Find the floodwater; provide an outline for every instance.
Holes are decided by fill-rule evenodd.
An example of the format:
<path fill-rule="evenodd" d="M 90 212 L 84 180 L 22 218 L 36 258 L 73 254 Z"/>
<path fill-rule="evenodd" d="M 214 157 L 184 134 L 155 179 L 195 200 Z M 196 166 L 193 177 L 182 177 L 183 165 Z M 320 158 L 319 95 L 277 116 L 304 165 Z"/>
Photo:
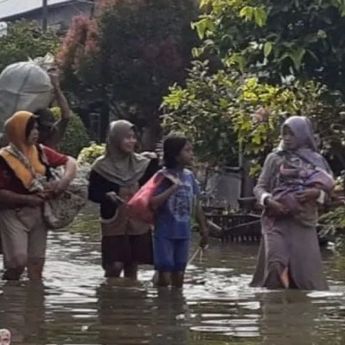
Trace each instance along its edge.
<path fill-rule="evenodd" d="M 135 285 L 124 282 L 106 280 L 100 268 L 100 257 L 96 217 L 91 213 L 83 216 L 69 231 L 51 232 L 44 280 L 42 284 L 31 284 L 25 279 L 16 283 L 0 282 L 0 328 L 11 328 L 13 335 L 13 344 L 24 345 L 38 344 L 137 345 L 143 344 L 162 345 L 296 345 L 338 345 L 345 343 L 345 258 L 335 255 L 330 251 L 324 251 L 325 269 L 331 288 L 330 292 L 270 291 L 247 287 L 255 264 L 257 245 L 211 243 L 209 250 L 202 258 L 198 257 L 188 269 L 184 291 L 158 290 L 152 287 L 151 278 L 153 273 L 150 267 L 142 269 L 140 273 L 141 283 Z"/>

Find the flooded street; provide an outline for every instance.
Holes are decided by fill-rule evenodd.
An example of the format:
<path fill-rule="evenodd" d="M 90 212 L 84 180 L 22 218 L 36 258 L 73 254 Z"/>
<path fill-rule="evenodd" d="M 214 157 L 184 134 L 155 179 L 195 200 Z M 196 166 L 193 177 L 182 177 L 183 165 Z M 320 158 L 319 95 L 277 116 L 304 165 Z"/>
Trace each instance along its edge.
<path fill-rule="evenodd" d="M 213 241 L 207 253 L 202 259 L 198 258 L 188 270 L 184 291 L 159 291 L 152 287 L 151 280 L 153 272 L 151 268 L 142 269 L 140 273 L 141 283 L 135 286 L 106 280 L 100 267 L 100 258 L 97 225 L 93 215 L 87 215 L 71 231 L 51 232 L 43 285 L 31 284 L 26 280 L 16 283 L 0 282 L 0 327 L 11 328 L 14 338 L 14 344 L 23 345 L 40 344 L 137 345 L 142 344 L 165 345 L 221 345 L 234 344 L 249 345 L 253 344 L 278 345 L 292 344 L 303 345 L 339 345 L 345 343 L 345 259 L 334 255 L 329 251 L 324 252 L 325 265 L 331 292 L 317 292 L 283 291 L 275 292 L 249 288 L 248 284 L 255 265 L 256 245 L 223 244 Z"/>

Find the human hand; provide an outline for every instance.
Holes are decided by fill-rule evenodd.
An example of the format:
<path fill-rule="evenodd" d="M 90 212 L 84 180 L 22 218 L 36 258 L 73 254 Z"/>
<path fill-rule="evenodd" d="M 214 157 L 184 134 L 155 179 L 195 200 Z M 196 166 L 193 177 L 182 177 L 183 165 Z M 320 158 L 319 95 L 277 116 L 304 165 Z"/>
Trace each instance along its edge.
<path fill-rule="evenodd" d="M 173 184 L 173 186 L 177 188 L 183 185 L 182 181 L 177 177 L 171 174 L 165 174 L 165 177 L 170 180 Z"/>
<path fill-rule="evenodd" d="M 44 203 L 45 199 L 40 195 L 27 195 L 25 200 L 28 207 L 36 207 L 40 206 Z"/>
<path fill-rule="evenodd" d="M 288 213 L 288 209 L 281 203 L 277 201 L 272 199 L 273 198 L 268 198 L 266 204 L 269 210 L 273 212 L 273 214 L 278 216 L 281 215 L 285 215 Z"/>
<path fill-rule="evenodd" d="M 112 191 L 107 193 L 106 192 L 106 196 L 108 200 L 112 201 L 112 202 L 117 204 L 121 203 L 124 204 L 125 202 L 116 192 Z"/>
<path fill-rule="evenodd" d="M 303 191 L 299 192 L 296 193 L 296 198 L 301 204 L 306 203 L 312 201 L 316 201 L 320 195 L 320 190 L 316 188 L 308 188 Z"/>
<path fill-rule="evenodd" d="M 204 249 L 208 246 L 209 240 L 208 231 L 206 230 L 204 230 L 200 232 L 200 236 L 201 236 L 199 243 L 199 246 L 203 249 Z"/>
<path fill-rule="evenodd" d="M 69 184 L 69 181 L 66 180 L 62 178 L 62 179 L 54 181 L 49 182 L 46 186 L 45 188 L 45 192 L 50 193 L 56 196 L 60 194 L 66 190 Z"/>
<path fill-rule="evenodd" d="M 60 88 L 60 78 L 59 74 L 58 69 L 54 67 L 55 68 L 51 68 L 48 72 L 48 74 L 50 78 L 52 85 L 54 88 L 56 90 Z"/>
<path fill-rule="evenodd" d="M 158 157 L 157 153 L 148 151 L 144 151 L 146 152 L 142 152 L 141 155 L 147 158 L 152 160 L 153 159 L 157 159 Z"/>

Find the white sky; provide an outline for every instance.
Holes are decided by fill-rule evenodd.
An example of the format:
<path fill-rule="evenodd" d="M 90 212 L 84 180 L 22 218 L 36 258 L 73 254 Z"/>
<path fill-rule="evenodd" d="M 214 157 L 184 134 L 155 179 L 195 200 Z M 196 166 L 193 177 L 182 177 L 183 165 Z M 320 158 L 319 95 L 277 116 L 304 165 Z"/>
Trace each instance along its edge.
<path fill-rule="evenodd" d="M 40 8 L 42 5 L 42 0 L 0 0 L 0 19 L 8 17 L 14 15 L 27 12 L 36 9 Z M 48 0 L 48 5 L 51 5 L 64 2 L 66 2 L 69 0 Z"/>

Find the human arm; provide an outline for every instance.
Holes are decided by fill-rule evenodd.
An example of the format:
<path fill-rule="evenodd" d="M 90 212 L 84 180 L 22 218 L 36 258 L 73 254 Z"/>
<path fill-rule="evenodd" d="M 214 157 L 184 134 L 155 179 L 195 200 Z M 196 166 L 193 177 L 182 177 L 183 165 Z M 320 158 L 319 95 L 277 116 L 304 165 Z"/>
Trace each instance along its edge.
<path fill-rule="evenodd" d="M 272 182 L 278 172 L 277 166 L 279 157 L 274 153 L 270 153 L 267 157 L 264 164 L 256 185 L 254 189 L 254 194 L 261 205 L 271 210 L 274 214 L 278 215 L 287 214 L 287 209 L 282 204 L 273 199 L 271 192 L 272 190 Z"/>
<path fill-rule="evenodd" d="M 208 245 L 208 238 L 209 234 L 207 222 L 206 218 L 199 199 L 197 199 L 196 204 L 196 219 L 199 225 L 200 229 L 200 237 L 201 235 L 200 243 L 200 247 L 204 248 L 205 247 Z"/>
<path fill-rule="evenodd" d="M 64 173 L 62 177 L 58 182 L 55 192 L 56 193 L 58 194 L 66 190 L 72 181 L 76 176 L 77 172 L 77 164 L 76 160 L 72 157 L 68 156 L 67 162 L 65 163 L 64 168 Z"/>
<path fill-rule="evenodd" d="M 69 104 L 61 89 L 59 75 L 56 69 L 53 69 L 49 71 L 49 73 L 50 79 L 53 87 L 56 101 L 61 110 L 61 120 L 68 122 L 70 120 L 71 116 L 71 111 L 69 105 Z"/>
<path fill-rule="evenodd" d="M 77 162 L 73 157 L 67 156 L 56 151 L 50 148 L 45 146 L 41 146 L 41 151 L 42 149 L 47 163 L 49 167 L 54 168 L 64 166 L 64 171 L 63 175 L 59 180 L 50 182 L 47 187 L 47 191 L 51 191 L 54 194 L 59 194 L 68 188 L 69 185 L 76 176 L 77 172 Z"/>
<path fill-rule="evenodd" d="M 20 207 L 34 207 L 42 205 L 44 201 L 44 198 L 38 195 L 24 194 L 20 194 L 9 190 L 1 189 L 0 190 L 0 209 L 14 209 Z"/>
<path fill-rule="evenodd" d="M 314 187 L 312 188 L 308 188 L 300 192 L 296 192 L 296 198 L 300 203 L 315 202 L 319 203 L 321 205 L 325 203 L 326 197 L 326 193 L 320 188 Z"/>
<path fill-rule="evenodd" d="M 150 205 L 151 207 L 154 211 L 158 209 L 178 190 L 181 185 L 181 181 L 179 179 L 169 175 L 170 176 L 165 176 L 165 178 L 162 182 L 162 184 L 169 181 L 171 182 L 169 186 L 161 192 L 159 192 L 151 198 Z"/>
<path fill-rule="evenodd" d="M 159 161 L 156 154 L 156 156 L 155 158 L 152 156 L 151 160 L 144 174 L 140 180 L 139 181 L 139 185 L 142 186 L 148 182 L 158 171 L 160 169 L 159 162 Z M 155 153 L 151 153 L 152 155 L 154 154 L 155 156 Z"/>
<path fill-rule="evenodd" d="M 33 207 L 41 205 L 43 202 L 43 195 L 33 194 L 28 194 L 26 190 L 15 176 L 14 174 L 1 157 L 0 160 L 0 209 L 11 209 L 20 207 L 29 206 Z"/>
<path fill-rule="evenodd" d="M 95 171 L 91 170 L 89 178 L 88 195 L 89 200 L 90 200 L 96 203 L 110 202 L 110 200 L 109 196 L 112 192 L 117 194 L 119 191 L 119 186 L 115 184 L 110 182 L 104 178 Z"/>
<path fill-rule="evenodd" d="M 46 140 L 46 144 L 51 147 L 56 147 L 62 140 L 67 128 L 68 123 L 71 117 L 71 111 L 68 102 L 61 89 L 60 85 L 59 76 L 55 69 L 49 72 L 52 85 L 53 85 L 55 98 L 57 105 L 60 109 L 61 113 L 61 118 L 56 121 L 53 125 L 51 129 L 50 136 Z"/>

